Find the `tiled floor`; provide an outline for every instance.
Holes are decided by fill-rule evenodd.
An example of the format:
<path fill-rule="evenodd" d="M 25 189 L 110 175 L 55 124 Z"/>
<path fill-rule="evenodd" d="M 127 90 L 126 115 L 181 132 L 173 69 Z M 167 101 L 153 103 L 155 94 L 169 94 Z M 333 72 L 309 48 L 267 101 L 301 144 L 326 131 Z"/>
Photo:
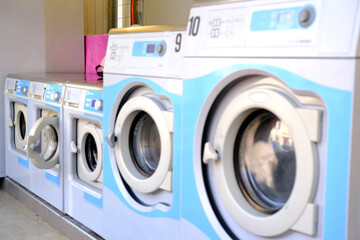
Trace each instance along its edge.
<path fill-rule="evenodd" d="M 104 239 L 74 219 L 56 209 L 9 178 L 0 178 L 0 240 L 15 239 L 19 239 L 24 240 L 28 239 L 32 240 L 39 239 L 54 240 L 52 239 L 90 240 L 104 240 Z"/>
<path fill-rule="evenodd" d="M 0 239 L 13 240 L 46 240 L 50 239 L 59 240 L 66 240 L 68 239 L 53 228 L 45 222 L 38 216 L 23 205 L 23 204 L 16 200 L 2 189 L 0 189 Z"/>

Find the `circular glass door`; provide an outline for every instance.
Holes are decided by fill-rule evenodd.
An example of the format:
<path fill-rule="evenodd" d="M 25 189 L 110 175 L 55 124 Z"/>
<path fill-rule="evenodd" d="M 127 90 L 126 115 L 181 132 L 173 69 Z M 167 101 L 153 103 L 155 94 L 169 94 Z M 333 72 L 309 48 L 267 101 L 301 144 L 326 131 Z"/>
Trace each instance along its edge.
<path fill-rule="evenodd" d="M 146 95 L 136 96 L 127 100 L 120 110 L 116 120 L 115 129 L 115 135 L 118 139 L 114 147 L 117 165 L 122 176 L 131 189 L 144 194 L 154 192 L 158 190 L 165 190 L 171 193 L 172 181 L 172 144 L 173 122 L 173 112 L 167 110 L 161 103 L 162 101 L 155 95 L 150 94 Z"/>
<path fill-rule="evenodd" d="M 98 152 L 96 143 L 94 138 L 92 134 L 88 133 L 85 139 L 85 156 L 87 165 L 90 170 L 91 171 L 93 172 L 96 168 L 98 161 Z"/>
<path fill-rule="evenodd" d="M 18 124 L 19 127 L 17 128 L 19 132 L 19 134 L 22 140 L 24 140 L 26 135 L 27 128 L 26 127 L 26 121 L 24 113 L 21 110 L 18 114 L 19 123 Z"/>
<path fill-rule="evenodd" d="M 310 235 L 314 234 L 316 228 L 317 208 L 312 202 L 317 184 L 317 159 L 314 145 L 319 139 L 321 112 L 317 109 L 304 108 L 296 102 L 281 89 L 274 89 L 267 86 L 258 85 L 243 91 L 234 91 L 219 102 L 214 109 L 206 128 L 209 132 L 204 135 L 203 146 L 203 166 L 206 173 L 205 183 L 208 187 L 210 196 L 214 199 L 213 204 L 223 222 L 232 226 L 237 225 L 256 235 L 270 237 L 276 236 L 294 228 Z M 296 225 L 297 221 L 302 221 L 302 226 Z"/>
<path fill-rule="evenodd" d="M 35 145 L 35 148 L 38 153 L 44 160 L 44 161 L 48 161 L 53 158 L 57 150 L 58 146 L 58 135 L 55 128 L 49 125 L 47 125 L 41 132 L 41 136 L 38 140 Z"/>
<path fill-rule="evenodd" d="M 32 162 L 35 166 L 41 169 L 49 169 L 54 167 L 59 161 L 59 128 L 58 130 L 59 121 L 58 117 L 45 116 L 38 119 L 30 130 L 28 138 L 28 156 Z"/>
<path fill-rule="evenodd" d="M 27 106 L 21 103 L 14 103 L 14 127 L 15 125 L 14 132 L 14 138 L 15 146 L 18 150 L 25 151 L 26 151 L 27 141 Z"/>
<path fill-rule="evenodd" d="M 77 175 L 80 179 L 85 181 L 91 184 L 95 184 L 95 182 L 102 182 L 102 170 L 103 166 L 102 155 L 102 128 L 95 124 L 89 121 L 81 119 L 77 119 L 77 138 L 79 152 L 78 150 L 77 154 Z"/>

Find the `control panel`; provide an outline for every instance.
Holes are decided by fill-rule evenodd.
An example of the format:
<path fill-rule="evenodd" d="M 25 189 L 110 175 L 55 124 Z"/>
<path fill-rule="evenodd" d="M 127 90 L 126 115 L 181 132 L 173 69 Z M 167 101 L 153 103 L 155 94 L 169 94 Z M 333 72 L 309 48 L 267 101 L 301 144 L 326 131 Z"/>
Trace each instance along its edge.
<path fill-rule="evenodd" d="M 16 95 L 23 96 L 23 97 L 27 97 L 29 92 L 30 86 L 30 81 L 22 80 L 18 80 L 16 86 Z"/>
<path fill-rule="evenodd" d="M 102 113 L 103 109 L 103 91 L 88 90 L 76 88 L 68 87 L 67 86 L 65 96 L 65 100 L 64 98 L 65 104 L 63 105 L 83 110 L 88 111 L 96 113 Z"/>
<path fill-rule="evenodd" d="M 304 6 L 300 6 L 288 8 L 273 9 L 267 10 L 262 10 L 256 11 L 252 13 L 250 28 L 251 31 L 257 31 L 280 30 L 287 30 L 292 29 L 307 28 L 311 26 L 315 19 L 315 7 L 312 5 L 306 5 Z"/>
<path fill-rule="evenodd" d="M 190 32 L 190 46 L 192 40 L 198 41 L 201 46 L 201 39 L 197 39 L 198 34 L 203 34 L 205 38 L 204 45 L 206 49 L 213 48 L 235 47 L 239 48 L 272 47 L 313 46 L 316 42 L 318 27 L 317 5 L 306 2 L 296 2 L 292 3 L 285 3 L 269 5 L 256 5 L 248 7 L 243 3 L 238 3 L 232 8 L 227 7 L 210 10 L 206 13 L 205 29 L 201 23 L 201 19 L 205 17 L 200 15 L 190 16 L 189 28 L 196 30 Z M 188 52 L 198 51 L 199 49 L 192 49 Z"/>
<path fill-rule="evenodd" d="M 159 31 L 142 32 L 142 28 L 138 28 L 137 31 L 129 33 L 123 33 L 119 34 L 115 31 L 110 33 L 107 48 L 106 55 L 105 68 L 104 70 L 105 74 L 121 74 L 141 76 L 152 76 L 178 78 L 181 76 L 181 69 L 184 49 L 184 42 L 186 31 L 180 27 L 178 31 L 171 28 L 167 31 L 159 27 Z"/>
<path fill-rule="evenodd" d="M 310 0 L 296 1 L 276 1 L 259 0 L 255 1 L 227 1 L 223 3 L 192 8 L 189 17 L 186 34 L 187 46 L 184 53 L 185 58 L 193 56 L 200 57 L 218 56 L 239 57 L 326 57 L 359 56 L 358 42 L 360 18 L 358 14 L 360 10 L 360 2 L 355 0 L 348 4 L 339 4 L 335 1 L 314 1 Z"/>
<path fill-rule="evenodd" d="M 94 112 L 102 113 L 103 109 L 103 92 L 97 91 L 87 90 L 86 93 L 84 106 L 84 110 L 86 110 Z"/>
<path fill-rule="evenodd" d="M 66 90 L 64 100 L 64 104 L 66 105 L 70 105 L 74 107 L 79 107 L 80 102 L 83 102 L 83 99 L 82 101 L 80 100 L 85 98 L 81 96 L 85 95 L 83 93 L 82 95 L 82 90 L 78 88 L 76 88 L 66 87 Z"/>
<path fill-rule="evenodd" d="M 312 4 L 304 2 L 296 2 L 294 3 L 290 3 L 275 5 L 270 7 L 268 6 L 259 6 L 253 7 L 250 15 L 250 30 L 245 34 L 247 35 L 245 43 L 245 47 L 287 47 L 314 46 L 317 41 L 317 36 L 319 24 L 319 21 L 316 15 L 316 7 Z"/>
<path fill-rule="evenodd" d="M 167 45 L 168 38 L 165 37 L 161 38 L 141 38 L 137 39 L 127 38 L 123 38 L 117 39 L 115 35 L 109 40 L 109 44 L 106 63 L 109 66 L 116 66 L 122 68 L 123 71 L 132 71 L 129 69 L 139 69 L 162 70 L 166 68 L 168 64 L 169 55 L 168 52 L 168 43 Z"/>
<path fill-rule="evenodd" d="M 205 48 L 216 48 L 220 46 L 235 47 L 241 46 L 243 43 L 243 32 L 245 28 L 246 16 L 246 8 L 234 8 L 231 12 L 227 9 L 222 10 L 218 10 L 210 12 L 208 17 L 209 21 L 207 23 L 205 36 L 206 34 Z M 201 20 L 200 16 L 197 16 L 193 19 L 191 24 L 194 29 L 199 29 L 201 24 L 197 25 Z M 192 37 L 193 32 L 191 32 Z"/>
<path fill-rule="evenodd" d="M 166 43 L 163 39 L 159 41 L 137 41 L 133 43 L 133 47 L 132 56 L 137 57 L 161 57 L 165 54 L 166 50 Z"/>
<path fill-rule="evenodd" d="M 56 103 L 58 104 L 61 103 L 62 97 L 64 92 L 64 88 L 66 87 L 59 85 L 47 84 L 46 89 L 45 95 L 45 99 L 43 99 L 47 102 Z"/>
<path fill-rule="evenodd" d="M 41 82 L 31 82 L 30 89 L 30 96 L 31 98 L 40 99 L 38 100 L 44 99 L 45 94 L 46 90 L 46 84 Z"/>
<path fill-rule="evenodd" d="M 5 89 L 5 93 L 13 94 L 16 93 L 17 87 L 16 89 L 17 83 L 17 79 L 11 78 L 6 78 Z"/>

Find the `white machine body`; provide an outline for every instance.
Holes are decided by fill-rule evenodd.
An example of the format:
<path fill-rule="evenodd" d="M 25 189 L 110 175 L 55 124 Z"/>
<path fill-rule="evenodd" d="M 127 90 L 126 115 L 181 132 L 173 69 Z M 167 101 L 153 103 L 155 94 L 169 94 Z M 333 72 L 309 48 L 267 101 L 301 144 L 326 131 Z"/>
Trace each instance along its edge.
<path fill-rule="evenodd" d="M 183 119 L 182 216 L 181 230 L 183 239 L 216 238 L 263 239 L 358 239 L 359 214 L 359 177 L 355 169 L 359 169 L 359 148 L 355 146 L 359 142 L 360 130 L 358 125 L 359 113 L 359 58 L 360 1 L 342 3 L 331 1 L 200 1 L 192 8 L 189 18 L 184 59 Z M 268 177 L 263 179 L 250 170 L 256 165 L 255 160 L 249 161 L 252 157 L 261 159 L 262 152 L 269 148 L 276 152 L 276 144 L 285 142 L 272 140 L 266 145 L 256 144 L 258 150 L 246 150 L 253 144 L 253 149 L 260 136 L 255 134 L 261 125 L 260 116 L 270 114 L 281 123 L 277 129 L 287 138 L 286 148 L 290 146 L 294 167 L 288 171 L 293 175 L 287 197 L 280 205 L 270 202 L 273 193 L 267 195 L 269 189 L 274 190 L 273 168 L 280 166 L 280 159 L 278 155 L 275 163 L 262 164 Z M 277 132 L 275 128 L 268 134 Z"/>
<path fill-rule="evenodd" d="M 66 85 L 66 89 L 64 101 L 64 151 L 65 173 L 65 213 L 77 220 L 101 236 L 103 236 L 103 183 L 103 132 L 102 128 L 103 112 L 103 98 L 102 83 L 94 82 L 95 84 L 84 82 L 86 81 L 79 82 L 69 81 Z"/>
<path fill-rule="evenodd" d="M 16 79 L 25 79 L 29 83 L 27 91 L 28 99 L 27 100 L 27 124 L 28 128 L 27 132 L 26 155 L 28 161 L 26 165 L 28 169 L 27 186 L 28 190 L 35 194 L 59 210 L 63 212 L 63 176 L 62 153 L 62 101 L 65 88 L 64 82 L 51 80 L 43 74 L 35 75 L 8 75 Z M 11 165 L 9 165 L 9 174 L 11 171 Z M 22 161 L 23 165 L 24 167 L 26 162 Z"/>
<path fill-rule="evenodd" d="M 129 238 L 178 239 L 180 235 L 180 224 L 179 220 L 180 208 L 180 157 L 181 153 L 180 138 L 182 82 L 180 78 L 183 46 L 183 31 L 178 28 L 166 26 L 151 26 L 149 27 L 138 27 L 114 30 L 110 32 L 104 72 L 104 133 L 106 141 L 104 145 L 104 196 L 105 222 L 105 235 L 106 239 Z"/>
<path fill-rule="evenodd" d="M 27 145 L 27 141 L 29 129 L 28 114 L 29 114 L 28 105 L 30 81 L 18 79 L 15 76 L 9 75 L 6 79 L 4 90 L 5 98 L 4 114 L 6 126 L 5 127 L 5 159 L 0 161 L 0 172 L 1 176 L 8 176 L 26 188 L 30 188 L 30 162 L 26 155 Z"/>

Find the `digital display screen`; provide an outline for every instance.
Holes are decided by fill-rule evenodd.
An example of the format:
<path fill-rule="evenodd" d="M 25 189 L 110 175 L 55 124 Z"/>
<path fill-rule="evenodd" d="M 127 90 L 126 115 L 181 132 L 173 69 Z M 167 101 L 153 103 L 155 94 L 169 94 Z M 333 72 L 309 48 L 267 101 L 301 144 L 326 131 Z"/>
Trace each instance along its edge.
<path fill-rule="evenodd" d="M 92 100 L 91 104 L 91 108 L 92 106 L 94 109 L 96 101 L 97 100 Z"/>
<path fill-rule="evenodd" d="M 154 53 L 155 49 L 155 44 L 147 44 L 146 50 L 146 54 L 147 53 L 149 54 Z"/>
<path fill-rule="evenodd" d="M 288 26 L 292 24 L 293 22 L 294 16 L 294 12 L 292 11 L 285 11 L 283 12 L 279 12 L 277 16 L 277 26 L 283 27 L 284 26 Z"/>

